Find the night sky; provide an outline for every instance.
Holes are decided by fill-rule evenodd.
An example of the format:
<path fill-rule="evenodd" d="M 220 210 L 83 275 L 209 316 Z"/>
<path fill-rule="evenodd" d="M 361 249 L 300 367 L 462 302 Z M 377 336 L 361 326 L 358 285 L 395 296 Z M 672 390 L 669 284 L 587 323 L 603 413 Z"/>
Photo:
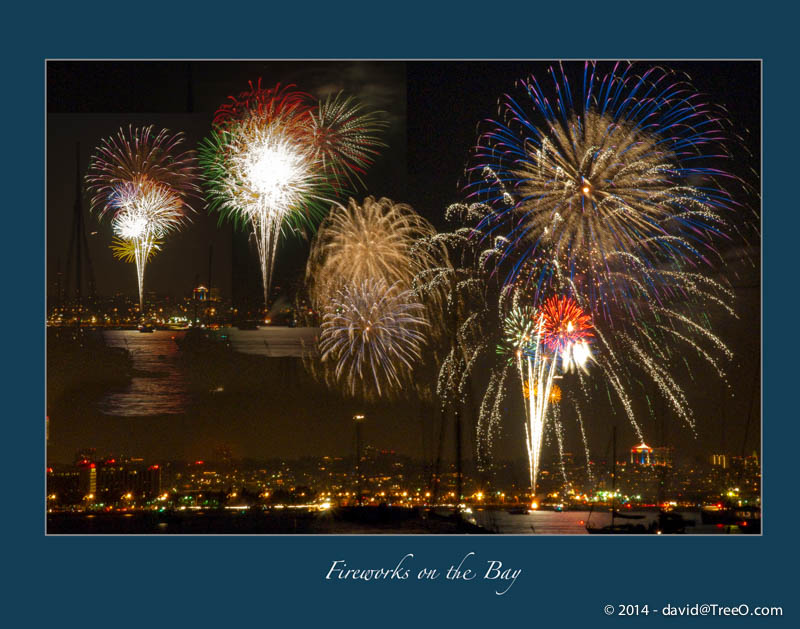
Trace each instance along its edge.
<path fill-rule="evenodd" d="M 543 77 L 549 63 L 532 61 L 430 62 L 239 62 L 98 62 L 47 62 L 47 290 L 52 294 L 56 269 L 65 267 L 76 188 L 76 143 L 80 143 L 80 174 L 85 174 L 93 147 L 123 126 L 154 125 L 185 132 L 189 149 L 208 133 L 215 109 L 230 95 L 247 89 L 248 81 L 262 78 L 263 86 L 291 83 L 317 97 L 342 90 L 359 98 L 369 107 L 383 111 L 389 126 L 383 138 L 388 145 L 365 178 L 366 188 L 356 196 L 383 196 L 409 204 L 441 229 L 447 228 L 443 216 L 446 205 L 463 199 L 464 172 L 480 121 L 496 116 L 498 99 L 528 73 Z M 349 418 L 359 408 L 297 377 L 303 388 L 286 385 L 282 395 L 267 392 L 260 401 L 242 401 L 241 413 L 216 419 L 211 410 L 202 416 L 125 420 L 103 416 L 63 417 L 70 429 L 53 424 L 51 435 L 64 435 L 61 445 L 51 442 L 56 458 L 69 460 L 76 444 L 129 450 L 145 457 L 178 458 L 210 457 L 214 447 L 224 442 L 239 456 L 264 457 L 349 453 L 351 437 Z M 730 390 L 709 369 L 697 371 L 685 388 L 698 420 L 697 439 L 675 418 L 645 425 L 645 433 L 655 435 L 650 446 L 669 441 L 683 454 L 692 455 L 723 449 L 735 453 L 760 449 L 760 247 L 750 248 L 754 266 L 735 258 L 746 244 L 735 239 L 728 246 L 732 262 L 726 271 L 736 291 L 738 319 L 721 320 L 717 329 L 736 355 L 728 367 Z M 174 236 L 148 266 L 146 288 L 178 298 L 189 293 L 197 277 L 206 278 L 210 246 L 214 249 L 213 279 L 224 297 L 231 297 L 232 249 L 245 241 L 198 204 L 190 226 Z M 689 74 L 695 86 L 713 102 L 726 105 L 752 156 L 744 152 L 731 169 L 758 189 L 760 154 L 760 64 L 756 62 L 661 62 L 666 66 Z M 415 456 L 430 455 L 431 436 L 422 439 L 417 405 L 397 404 L 372 407 L 367 442 Z M 135 273 L 130 265 L 113 260 L 109 249 L 110 227 L 85 214 L 98 295 L 136 294 Z M 281 243 L 276 260 L 275 284 L 297 283 L 304 273 L 307 244 L 295 238 Z M 603 406 L 586 422 L 591 448 L 603 451 L 613 422 L 623 430 L 621 443 L 633 445 L 634 436 L 623 416 L 615 420 Z M 523 457 L 521 417 L 516 413 L 498 440 L 498 457 Z M 574 438 L 574 422 L 566 417 L 568 449 L 580 450 Z M 761 215 L 758 198 L 743 199 L 750 217 Z"/>

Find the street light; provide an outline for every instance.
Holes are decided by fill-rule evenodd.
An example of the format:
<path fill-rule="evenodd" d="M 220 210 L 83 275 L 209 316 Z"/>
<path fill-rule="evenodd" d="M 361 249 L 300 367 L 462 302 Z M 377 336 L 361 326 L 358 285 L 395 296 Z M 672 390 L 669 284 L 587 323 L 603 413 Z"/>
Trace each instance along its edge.
<path fill-rule="evenodd" d="M 366 416 L 362 414 L 353 415 L 353 419 L 355 423 L 356 437 L 356 467 L 355 469 L 357 485 L 357 500 L 358 506 L 362 506 L 362 493 L 360 468 L 361 452 L 361 426 Z"/>

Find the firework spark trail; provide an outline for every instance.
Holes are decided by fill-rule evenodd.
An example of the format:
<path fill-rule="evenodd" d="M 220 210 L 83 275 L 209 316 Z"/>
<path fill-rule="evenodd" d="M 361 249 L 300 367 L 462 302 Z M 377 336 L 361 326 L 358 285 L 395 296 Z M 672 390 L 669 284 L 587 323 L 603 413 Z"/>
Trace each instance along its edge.
<path fill-rule="evenodd" d="M 732 358 L 733 354 L 727 346 L 722 341 L 719 337 L 686 316 L 669 309 L 663 308 L 655 308 L 656 311 L 677 319 L 709 340 L 715 345 L 717 349 L 724 353 L 728 358 Z"/>
<path fill-rule="evenodd" d="M 661 281 L 665 282 L 657 301 L 662 301 L 670 296 L 693 296 L 700 302 L 710 302 L 724 309 L 728 315 L 738 318 L 734 310 L 729 303 L 735 299 L 733 292 L 712 279 L 699 273 L 683 271 L 670 271 L 662 269 L 655 271 L 646 266 L 638 257 L 626 252 L 614 252 L 608 255 L 608 260 L 625 259 L 626 267 L 625 271 L 610 271 L 608 275 L 611 280 L 623 279 L 636 291 L 632 297 L 640 296 L 646 303 L 644 308 L 652 311 L 652 304 L 649 300 L 650 287 Z M 578 289 L 571 281 L 566 279 L 570 284 L 571 289 L 577 294 Z M 631 307 L 636 303 L 632 298 Z"/>
<path fill-rule="evenodd" d="M 630 400 L 614 368 L 619 368 L 619 362 L 612 348 L 608 343 L 604 335 L 596 328 L 597 335 L 606 351 L 601 359 L 596 361 L 603 370 L 616 393 L 625 411 L 641 442 L 644 442 L 643 434 L 638 422 L 636 420 Z"/>
<path fill-rule="evenodd" d="M 726 374 L 720 367 L 717 361 L 706 351 L 698 344 L 691 339 L 681 334 L 672 328 L 661 325 L 656 326 L 656 327 L 681 340 L 689 345 L 715 369 L 721 379 L 726 380 Z"/>
<path fill-rule="evenodd" d="M 563 437 L 563 427 L 558 407 L 554 407 L 552 413 L 552 425 L 556 435 L 559 456 L 560 467 L 565 488 L 569 485 L 569 480 L 567 474 L 564 456 Z"/>
<path fill-rule="evenodd" d="M 683 272 L 679 274 L 674 272 L 662 271 L 662 276 L 679 278 L 681 282 L 681 289 L 702 299 L 708 300 L 721 307 L 732 317 L 738 318 L 737 312 L 728 304 L 736 299 L 733 291 L 726 288 L 719 283 L 710 278 L 698 273 Z M 702 288 L 701 285 L 708 286 L 710 290 Z M 718 297 L 715 293 L 719 293 Z"/>
<path fill-rule="evenodd" d="M 491 347 L 491 333 L 496 327 L 496 312 L 486 305 L 489 289 L 485 275 L 475 259 L 479 251 L 476 240 L 470 237 L 471 230 L 460 225 L 452 232 L 434 233 L 416 242 L 411 251 L 412 258 L 423 262 L 413 281 L 414 290 L 428 306 L 428 316 L 433 328 L 431 337 L 434 350 L 431 358 L 439 367 L 436 392 L 444 409 L 452 405 L 471 403 L 469 395 L 476 367 Z M 470 208 L 457 204 L 447 208 L 446 215 L 450 221 L 470 220 Z"/>
<path fill-rule="evenodd" d="M 474 368 L 478 360 L 483 354 L 484 350 L 488 348 L 488 343 L 473 340 L 469 338 L 463 333 L 459 333 L 459 342 L 463 350 L 463 367 L 462 376 L 456 390 L 463 399 L 468 393 L 467 389 L 470 381 L 469 375 L 473 373 Z M 476 320 L 480 315 L 474 314 L 463 324 L 463 328 L 471 330 Z"/>
<path fill-rule="evenodd" d="M 526 417 L 524 422 L 528 455 L 531 487 L 531 493 L 535 495 L 544 434 L 552 392 L 553 381 L 558 363 L 558 354 L 568 342 L 559 337 L 560 321 L 545 322 L 548 316 L 545 312 L 539 313 L 533 321 L 529 311 L 514 311 L 506 320 L 506 341 L 514 352 L 515 362 L 522 386 Z M 562 310 L 555 315 L 563 314 Z M 548 354 L 548 347 L 552 353 Z"/>
<path fill-rule="evenodd" d="M 526 408 L 527 414 L 526 431 L 530 470 L 531 492 L 535 495 L 544 432 L 549 406 L 550 391 L 556 371 L 557 360 L 553 357 L 548 361 L 540 350 L 541 346 L 538 334 L 536 344 L 537 349 L 533 358 L 528 355 L 518 357 L 518 367 L 523 381 L 527 381 L 528 388 L 531 393 Z"/>
<path fill-rule="evenodd" d="M 681 388 L 677 384 L 670 374 L 647 354 L 634 339 L 627 335 L 623 335 L 628 344 L 647 370 L 651 378 L 659 388 L 676 413 L 685 420 L 688 426 L 695 432 L 695 423 L 691 413 L 690 407 Z"/>
<path fill-rule="evenodd" d="M 437 383 L 437 393 L 444 409 L 458 401 L 462 402 L 467 399 L 472 374 L 477 363 L 490 346 L 480 335 L 484 314 L 483 312 L 475 312 L 466 317 L 456 331 L 454 340 L 440 367 Z M 456 308 L 456 304 L 450 303 L 449 307 L 452 311 Z"/>
<path fill-rule="evenodd" d="M 505 381 L 510 368 L 506 362 L 501 369 L 492 372 L 480 407 L 477 430 L 478 438 L 478 456 L 479 464 L 483 467 L 487 466 L 491 456 L 494 433 L 501 424 L 502 417 L 501 410 L 505 392 Z"/>
<path fill-rule="evenodd" d="M 584 424 L 579 404 L 577 402 L 573 404 L 575 410 L 581 434 L 582 442 L 584 449 L 586 463 L 587 473 L 590 484 L 594 484 L 594 477 L 590 457 L 590 450 L 588 445 L 588 441 L 586 436 Z"/>
<path fill-rule="evenodd" d="M 154 135 L 153 126 L 141 128 L 128 127 L 127 135 L 122 128 L 118 134 L 102 141 L 92 158 L 86 180 L 91 197 L 91 207 L 101 218 L 107 214 L 112 214 L 111 226 L 116 239 L 112 244 L 115 257 L 136 263 L 140 313 L 144 314 L 144 274 L 146 264 L 159 249 L 167 235 L 183 226 L 187 219 L 187 210 L 192 210 L 188 200 L 200 191 L 194 183 L 196 172 L 193 152 L 174 153 L 183 140 L 183 133 L 171 134 L 165 129 Z"/>
<path fill-rule="evenodd" d="M 450 392 L 458 386 L 452 383 L 452 376 L 455 372 L 455 352 L 449 351 L 442 361 L 437 380 L 437 394 L 441 402 L 443 407 L 446 407 L 449 401 Z"/>

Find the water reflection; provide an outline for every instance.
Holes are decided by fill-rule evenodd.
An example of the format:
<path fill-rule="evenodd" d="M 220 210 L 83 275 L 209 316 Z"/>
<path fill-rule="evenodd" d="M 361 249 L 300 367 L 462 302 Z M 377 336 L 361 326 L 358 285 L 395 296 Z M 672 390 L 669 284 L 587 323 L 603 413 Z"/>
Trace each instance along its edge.
<path fill-rule="evenodd" d="M 163 331 L 156 331 L 152 333 L 141 333 L 136 330 L 107 330 L 102 333 L 108 345 L 125 348 L 130 351 L 133 363 L 134 374 L 129 386 L 123 390 L 110 391 L 99 401 L 99 409 L 106 414 L 118 416 L 141 416 L 184 413 L 192 400 L 183 368 L 179 361 L 178 347 L 172 337 L 182 336 L 183 332 Z"/>
<path fill-rule="evenodd" d="M 313 328 L 288 328 L 275 326 L 252 330 L 242 330 L 226 327 L 216 332 L 214 338 L 228 340 L 234 354 L 204 358 L 208 362 L 204 363 L 195 357 L 189 362 L 182 360 L 181 350 L 175 340 L 181 341 L 187 332 L 157 330 L 151 333 L 142 333 L 136 330 L 106 330 L 102 332 L 108 346 L 125 348 L 130 352 L 134 371 L 132 380 L 126 388 L 108 391 L 98 403 L 98 409 L 104 414 L 118 416 L 145 416 L 185 413 L 197 394 L 197 376 L 205 376 L 203 383 L 204 390 L 213 392 L 226 390 L 222 381 L 242 382 L 246 375 L 238 371 L 236 355 L 260 356 L 281 359 L 301 356 L 304 347 L 312 346 L 319 329 Z M 259 366 L 251 375 L 263 377 L 263 366 Z M 289 374 L 285 369 L 281 369 L 284 375 Z"/>
<path fill-rule="evenodd" d="M 310 348 L 314 346 L 315 340 L 319 332 L 319 328 L 293 328 L 277 326 L 266 326 L 253 330 L 243 330 L 233 327 L 224 327 L 221 331 L 230 341 L 232 349 L 237 352 L 276 358 L 285 357 L 299 357 L 303 355 L 304 348 Z"/>

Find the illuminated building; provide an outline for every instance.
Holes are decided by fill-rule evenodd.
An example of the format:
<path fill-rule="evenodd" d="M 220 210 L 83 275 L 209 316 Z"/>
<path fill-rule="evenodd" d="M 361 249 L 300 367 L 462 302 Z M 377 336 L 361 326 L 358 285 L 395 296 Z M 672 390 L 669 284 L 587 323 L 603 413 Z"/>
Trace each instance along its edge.
<path fill-rule="evenodd" d="M 92 462 L 82 462 L 79 466 L 79 490 L 84 497 L 89 497 L 94 498 L 97 493 L 97 471 L 96 464 Z"/>
<path fill-rule="evenodd" d="M 208 288 L 204 285 L 200 285 L 193 289 L 193 299 L 196 301 L 219 301 L 219 288 Z"/>
<path fill-rule="evenodd" d="M 97 495 L 105 502 L 115 502 L 125 495 L 129 495 L 134 498 L 154 499 L 161 491 L 161 473 L 159 465 L 152 465 L 148 467 L 119 462 L 114 459 L 108 459 L 99 469 L 97 476 Z"/>
<path fill-rule="evenodd" d="M 654 465 L 671 466 L 673 462 L 673 448 L 669 446 L 662 446 L 660 447 L 653 447 L 651 455 L 651 460 Z"/>
<path fill-rule="evenodd" d="M 729 466 L 729 459 L 728 455 L 724 454 L 711 454 L 710 459 L 711 465 L 715 467 L 720 467 L 723 469 L 727 469 Z"/>
<path fill-rule="evenodd" d="M 641 465 L 652 465 L 653 463 L 652 457 L 653 449 L 645 444 L 643 443 L 630 449 L 631 450 L 631 457 L 630 459 L 631 463 Z"/>
<path fill-rule="evenodd" d="M 53 500 L 60 504 L 79 504 L 85 494 L 81 490 L 81 476 L 78 470 L 73 468 L 57 470 L 49 468 L 47 474 L 47 490 L 48 496 L 54 496 Z"/>

